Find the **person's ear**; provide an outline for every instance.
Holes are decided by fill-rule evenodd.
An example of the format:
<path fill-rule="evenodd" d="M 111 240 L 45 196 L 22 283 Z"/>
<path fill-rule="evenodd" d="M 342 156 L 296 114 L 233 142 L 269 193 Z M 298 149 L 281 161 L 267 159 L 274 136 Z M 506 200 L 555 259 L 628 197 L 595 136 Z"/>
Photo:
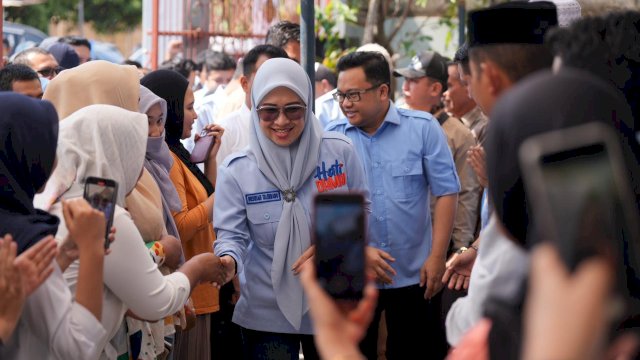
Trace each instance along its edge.
<path fill-rule="evenodd" d="M 483 72 L 482 76 L 485 76 L 489 86 L 488 91 L 495 97 L 499 96 L 503 91 L 511 85 L 511 81 L 503 70 L 499 68 L 496 64 L 490 61 L 488 61 L 481 64 Z"/>
<path fill-rule="evenodd" d="M 249 93 L 250 91 L 249 84 L 249 80 L 245 75 L 241 75 L 240 79 L 239 80 L 242 88 L 245 93 Z"/>
<path fill-rule="evenodd" d="M 438 97 L 442 95 L 443 89 L 443 85 L 438 81 L 433 81 L 430 87 L 431 96 L 436 97 Z"/>
<path fill-rule="evenodd" d="M 380 95 L 381 100 L 384 100 L 389 99 L 390 93 L 389 95 L 390 89 L 389 84 L 387 84 L 385 83 L 380 86 L 378 90 Z"/>

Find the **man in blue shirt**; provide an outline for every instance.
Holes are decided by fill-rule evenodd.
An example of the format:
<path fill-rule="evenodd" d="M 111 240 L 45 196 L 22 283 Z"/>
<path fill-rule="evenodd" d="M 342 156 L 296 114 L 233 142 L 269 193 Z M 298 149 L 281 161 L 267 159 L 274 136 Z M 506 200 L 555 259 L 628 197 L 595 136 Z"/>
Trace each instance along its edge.
<path fill-rule="evenodd" d="M 389 97 L 390 77 L 389 65 L 382 54 L 374 52 L 355 52 L 342 57 L 338 64 L 338 85 L 335 96 L 346 118 L 330 123 L 327 129 L 343 133 L 352 139 L 364 165 L 372 198 L 372 212 L 369 219 L 373 236 L 370 240 L 367 254 L 369 267 L 375 273 L 380 291 L 379 300 L 374 319 L 360 348 L 368 359 L 377 359 L 377 326 L 382 310 L 386 312 L 387 330 L 387 359 L 444 358 L 442 351 L 423 344 L 437 335 L 439 344 L 444 335 L 428 333 L 425 321 L 439 321 L 429 318 L 430 299 L 441 290 L 446 258 L 460 185 L 445 135 L 436 119 L 426 112 L 397 109 Z M 436 199 L 433 228 L 429 206 L 429 188 Z"/>

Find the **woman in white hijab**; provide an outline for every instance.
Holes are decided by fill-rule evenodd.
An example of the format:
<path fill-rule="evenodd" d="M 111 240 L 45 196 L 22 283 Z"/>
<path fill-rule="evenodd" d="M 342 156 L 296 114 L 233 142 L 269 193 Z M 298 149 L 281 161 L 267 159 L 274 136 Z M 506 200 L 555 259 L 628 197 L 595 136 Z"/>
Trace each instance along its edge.
<path fill-rule="evenodd" d="M 109 336 L 98 347 L 103 350 L 102 359 L 115 359 L 122 350 L 126 351 L 126 345 L 113 339 L 127 310 L 141 318 L 153 321 L 159 320 L 182 309 L 192 289 L 201 281 L 220 281 L 220 260 L 211 254 L 205 254 L 186 263 L 175 273 L 163 276 L 151 258 L 139 232 L 133 222 L 130 215 L 124 208 L 125 196 L 133 190 L 143 170 L 148 132 L 147 116 L 110 105 L 90 105 L 75 112 L 60 123 L 59 145 L 57 151 L 58 169 L 54 174 L 58 183 L 65 185 L 66 191 L 60 196 L 63 200 L 82 196 L 85 179 L 90 176 L 114 179 L 118 184 L 117 204 L 114 214 L 113 226 L 117 229 L 115 239 L 110 248 L 111 253 L 104 261 L 104 296 L 102 316 L 102 323 Z M 76 286 L 79 262 L 75 261 L 67 267 L 64 276 L 74 293 Z M 62 222 L 56 234 L 56 239 L 61 242 L 67 235 L 66 223 Z M 50 213 L 57 215 L 62 214 L 59 200 L 52 206 Z"/>
<path fill-rule="evenodd" d="M 251 92 L 253 108 L 251 113 L 253 125 L 250 146 L 244 151 L 228 157 L 219 169 L 216 187 L 217 198 L 214 210 L 214 221 L 217 239 L 214 245 L 216 255 L 220 256 L 227 272 L 227 282 L 236 274 L 240 274 L 241 296 L 235 308 L 233 321 L 242 327 L 244 358 L 297 359 L 301 342 L 305 359 L 318 358 L 313 341 L 312 328 L 305 296 L 299 280 L 292 270 L 295 263 L 310 246 L 310 212 L 314 194 L 325 191 L 343 192 L 354 191 L 368 193 L 363 167 L 350 140 L 338 133 L 321 133 L 318 121 L 312 111 L 313 95 L 310 81 L 301 66 L 290 59 L 268 59 L 259 69 L 255 76 Z M 333 183 L 331 189 L 323 185 Z"/>

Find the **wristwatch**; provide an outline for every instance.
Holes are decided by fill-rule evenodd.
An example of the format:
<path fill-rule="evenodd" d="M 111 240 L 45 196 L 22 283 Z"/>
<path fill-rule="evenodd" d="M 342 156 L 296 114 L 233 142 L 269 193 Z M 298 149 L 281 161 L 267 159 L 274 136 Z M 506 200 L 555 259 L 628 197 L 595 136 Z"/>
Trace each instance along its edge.
<path fill-rule="evenodd" d="M 459 248 L 456 252 L 456 254 L 460 255 L 461 254 L 468 250 L 468 248 L 466 247 L 463 247 Z"/>

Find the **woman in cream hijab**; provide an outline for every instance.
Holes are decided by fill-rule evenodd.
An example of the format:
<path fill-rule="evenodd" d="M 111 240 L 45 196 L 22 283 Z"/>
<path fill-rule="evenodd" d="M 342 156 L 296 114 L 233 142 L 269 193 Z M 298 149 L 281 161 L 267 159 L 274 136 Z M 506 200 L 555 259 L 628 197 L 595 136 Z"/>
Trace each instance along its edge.
<path fill-rule="evenodd" d="M 49 83 L 42 98 L 52 102 L 58 114 L 60 121 L 64 121 L 67 117 L 80 109 L 93 104 L 104 104 L 113 105 L 131 111 L 138 111 L 139 92 L 139 76 L 135 67 L 126 65 L 119 65 L 104 61 L 91 61 L 72 69 L 66 70 Z M 139 180 L 133 192 L 127 196 L 126 207 L 144 240 L 148 242 L 161 240 L 165 229 L 165 223 L 162 216 L 162 205 L 160 191 L 152 176 L 145 170 Z M 42 197 L 36 198 L 36 205 L 45 209 L 55 200 L 62 191 L 67 190 L 60 184 L 50 182 Z M 57 179 L 54 171 L 53 180 Z"/>
<path fill-rule="evenodd" d="M 118 330 L 127 309 L 141 318 L 153 321 L 161 319 L 182 309 L 192 289 L 201 281 L 218 282 L 221 274 L 219 259 L 212 254 L 205 254 L 184 264 L 177 272 L 163 276 L 149 255 L 141 237 L 129 214 L 124 208 L 125 196 L 135 188 L 143 168 L 148 128 L 147 117 L 137 112 L 133 112 L 109 105 L 90 105 L 75 112 L 61 123 L 57 154 L 58 164 L 55 176 L 63 175 L 56 180 L 67 189 L 59 198 L 68 199 L 83 196 L 84 181 L 89 176 L 94 176 L 113 179 L 119 184 L 113 226 L 117 229 L 114 242 L 110 246 L 111 254 L 105 259 L 104 272 L 104 298 L 102 316 L 102 324 L 111 340 L 97 345 L 104 350 L 101 359 L 115 359 L 117 355 L 126 351 L 126 343 L 115 340 L 114 336 Z M 74 293 L 80 264 L 76 260 L 64 271 L 64 277 Z M 61 242 L 67 235 L 66 225 L 62 222 L 55 238 Z M 51 208 L 51 214 L 61 215 L 60 203 L 56 201 Z"/>
<path fill-rule="evenodd" d="M 312 327 L 305 296 L 298 278 L 292 271 L 296 262 L 310 246 L 310 214 L 313 196 L 326 188 L 316 186 L 316 178 L 323 168 L 339 167 L 341 181 L 334 192 L 360 191 L 368 195 L 363 167 L 350 140 L 339 133 L 322 133 L 311 108 L 314 101 L 311 82 L 301 66 L 290 59 L 268 59 L 256 73 L 251 91 L 253 128 L 249 148 L 226 159 L 219 169 L 216 187 L 217 198 L 214 211 L 214 226 L 217 233 L 214 252 L 223 260 L 229 281 L 236 273 L 240 274 L 241 296 L 235 308 L 233 319 L 242 328 L 245 358 L 252 358 L 287 359 L 297 359 L 301 342 L 305 359 L 318 358 L 313 342 Z"/>

